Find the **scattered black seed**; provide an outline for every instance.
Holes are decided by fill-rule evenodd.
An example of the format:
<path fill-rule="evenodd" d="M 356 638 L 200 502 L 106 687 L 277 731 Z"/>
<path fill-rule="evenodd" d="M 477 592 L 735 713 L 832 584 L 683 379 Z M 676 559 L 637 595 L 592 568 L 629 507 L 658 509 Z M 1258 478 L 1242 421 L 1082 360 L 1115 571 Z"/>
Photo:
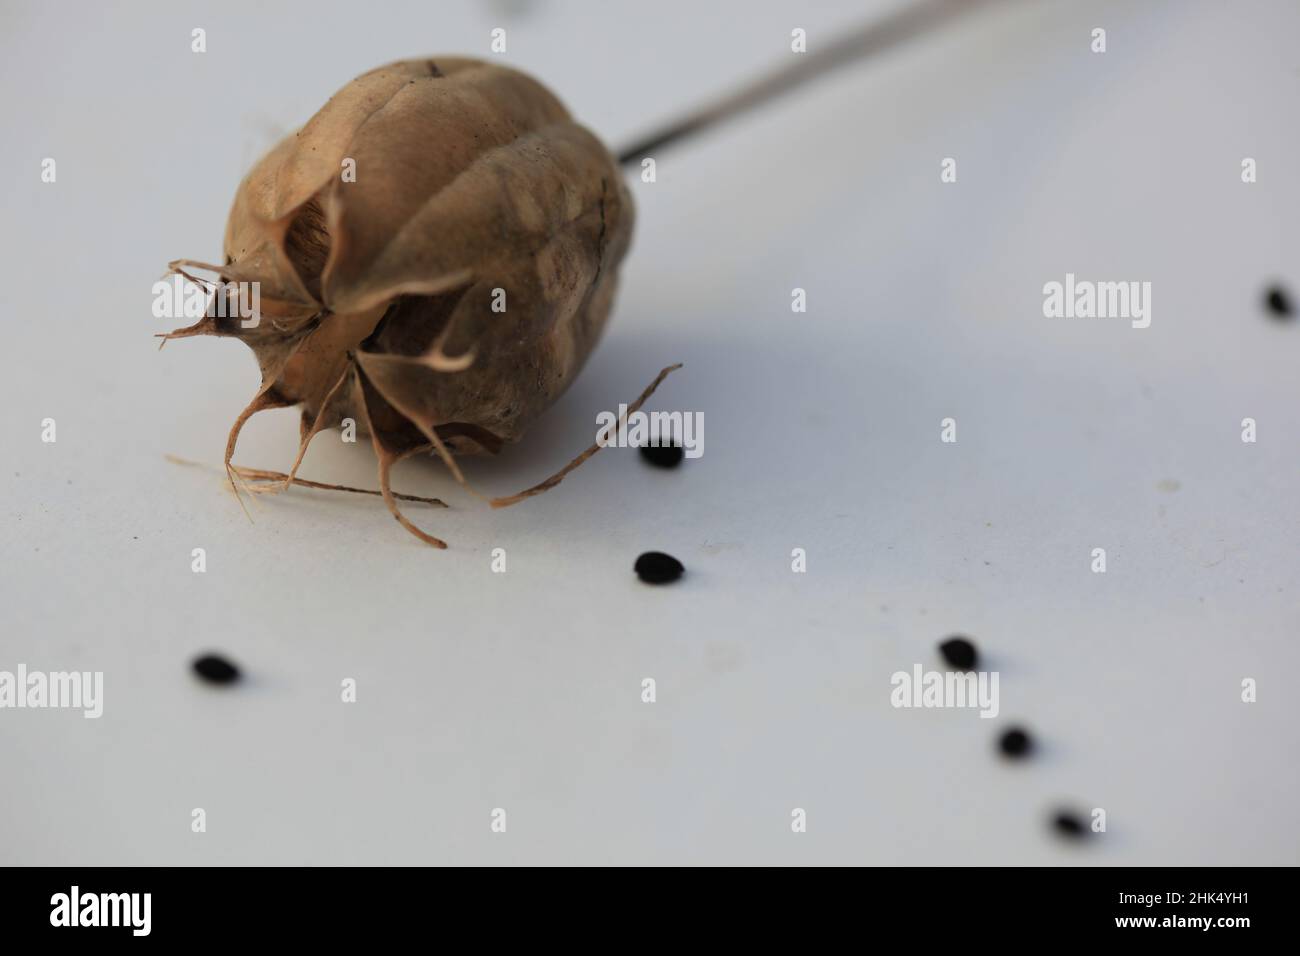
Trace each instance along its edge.
<path fill-rule="evenodd" d="M 647 552 L 640 555 L 636 561 L 634 567 L 635 572 L 642 581 L 651 584 L 662 584 L 677 580 L 684 572 L 684 566 L 676 559 L 671 556 L 661 552 Z"/>
<path fill-rule="evenodd" d="M 195 659 L 192 666 L 196 674 L 210 683 L 224 684 L 232 683 L 239 678 L 239 669 L 222 657 L 214 655 L 205 655 Z"/>
<path fill-rule="evenodd" d="M 679 444 L 674 443 L 667 445 L 647 445 L 640 448 L 641 455 L 648 463 L 661 468 L 674 468 L 681 464 L 684 457 L 684 448 Z"/>
<path fill-rule="evenodd" d="M 1273 286 L 1268 289 L 1265 296 L 1265 304 L 1274 317 L 1280 319 L 1289 319 L 1293 314 L 1293 307 L 1289 295 L 1279 286 Z"/>
<path fill-rule="evenodd" d="M 1019 758 L 1027 755 L 1033 747 L 1032 739 L 1025 730 L 1017 727 L 1005 730 L 999 739 L 999 748 L 1004 755 L 1014 758 Z"/>
<path fill-rule="evenodd" d="M 1058 834 L 1071 839 L 1080 839 L 1086 836 L 1088 832 L 1086 825 L 1075 813 L 1068 811 L 1058 811 L 1054 816 L 1052 824 Z"/>
<path fill-rule="evenodd" d="M 939 650 L 944 659 L 951 667 L 961 670 L 970 670 L 974 669 L 979 656 L 973 642 L 963 636 L 954 636 L 940 643 Z"/>

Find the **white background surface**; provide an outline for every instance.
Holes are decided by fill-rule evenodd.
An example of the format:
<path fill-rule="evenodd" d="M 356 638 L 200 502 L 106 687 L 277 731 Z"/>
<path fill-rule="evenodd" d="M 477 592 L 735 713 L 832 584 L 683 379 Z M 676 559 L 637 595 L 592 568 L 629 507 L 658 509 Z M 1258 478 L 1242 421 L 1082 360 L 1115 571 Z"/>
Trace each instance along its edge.
<path fill-rule="evenodd" d="M 495 513 L 460 492 L 435 462 L 406 463 L 395 472 L 398 490 L 445 497 L 453 510 L 407 512 L 453 547 L 438 553 L 399 530 L 377 499 L 302 490 L 260 502 L 250 526 L 218 474 L 227 427 L 258 385 L 253 358 L 239 342 L 188 339 L 156 351 L 151 287 L 172 257 L 216 258 L 233 190 L 255 158 L 357 73 L 402 56 L 487 53 L 489 29 L 507 26 L 510 62 L 545 80 L 583 122 L 615 145 L 766 66 L 787 62 L 791 27 L 805 27 L 813 50 L 885 3 L 6 3 L 0 11 L 3 387 L 0 669 L 103 670 L 106 710 L 97 722 L 68 711 L 0 710 L 0 861 L 10 863 L 1295 863 L 1297 859 L 1297 506 L 1300 327 L 1267 320 L 1258 302 L 1270 280 L 1300 291 L 1296 233 L 1300 7 L 1291 2 L 1012 3 L 825 81 L 659 159 L 658 183 L 635 183 L 639 228 L 608 334 L 578 383 L 519 448 L 467 467 L 472 481 L 504 494 L 543 478 L 591 440 L 595 413 L 631 399 L 662 365 L 684 360 L 650 407 L 704 412 L 705 456 L 673 473 L 646 468 L 633 451 L 606 451 L 547 496 Z M 952 631 L 972 634 L 1001 678 L 1001 716 L 890 708 L 890 674 L 939 663 L 933 646 Z M 1041 286 L 1071 271 L 1083 278 L 1153 282 L 1153 324 L 1043 318 Z M 296 411 L 265 413 L 244 431 L 238 462 L 284 469 L 297 445 Z M 303 467 L 306 477 L 375 487 L 371 450 L 321 435 Z M 1045 823 L 1054 807 L 1106 808 L 1110 831 L 1085 847 L 1062 844 Z M 630 566 L 648 548 L 677 554 L 689 576 L 669 589 L 641 586 Z M 237 660 L 248 680 L 228 690 L 200 685 L 187 663 L 208 648 Z M 1016 720 L 1038 735 L 1040 755 L 1013 767 L 994 754 L 996 732 Z M 958 184 L 938 183 L 943 156 L 959 159 Z M 1109 52 L 1089 53 L 1091 27 L 1108 28 Z M 1241 157 L 1258 159 L 1259 183 L 1239 182 Z M 491 808 L 508 809 L 508 834 L 489 833 Z M 957 418 L 958 443 L 940 444 L 939 420 Z M 508 549 L 508 574 L 489 573 L 492 548 Z M 807 548 L 808 573 L 790 573 L 791 548 Z M 793 287 L 808 289 L 808 314 L 790 313 Z M 1108 573 L 1089 572 L 1092 548 L 1108 549 Z M 208 53 L 189 52 L 192 27 L 207 29 Z M 191 548 L 207 549 L 208 573 L 190 573 Z M 808 833 L 790 833 L 791 808 L 807 809 Z M 58 159 L 57 184 L 39 182 L 44 156 Z M 1258 680 L 1258 703 L 1239 702 L 1242 678 Z M 1245 416 L 1258 420 L 1258 444 L 1239 441 Z M 57 419 L 58 443 L 40 442 L 42 418 Z M 659 683 L 654 706 L 639 701 L 645 676 Z M 357 704 L 338 700 L 346 677 L 358 680 Z M 207 810 L 207 833 L 190 832 L 193 807 Z"/>

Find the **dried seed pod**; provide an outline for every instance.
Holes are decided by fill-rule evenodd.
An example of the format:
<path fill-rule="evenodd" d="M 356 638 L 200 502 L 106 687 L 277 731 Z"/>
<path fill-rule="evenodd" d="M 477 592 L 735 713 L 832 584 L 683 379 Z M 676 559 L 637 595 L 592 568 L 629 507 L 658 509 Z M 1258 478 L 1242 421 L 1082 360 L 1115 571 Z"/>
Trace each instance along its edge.
<path fill-rule="evenodd" d="M 300 131 L 282 141 L 254 167 L 238 189 L 226 230 L 222 266 L 179 260 L 170 268 L 214 271 L 225 283 L 260 283 L 261 321 L 251 329 L 214 307 L 197 325 L 164 336 L 216 335 L 240 338 L 252 348 L 261 367 L 262 386 L 232 428 L 225 453 L 228 473 L 239 431 L 252 414 L 270 408 L 302 404 L 301 445 L 287 488 L 313 435 L 350 417 L 372 438 L 385 502 L 402 526 L 432 545 L 446 546 L 410 523 L 400 512 L 388 481 L 392 464 L 419 451 L 436 450 L 463 485 L 453 454 L 496 452 L 519 437 L 569 386 L 595 345 L 610 312 L 619 265 L 628 247 L 633 223 L 633 205 L 615 160 L 597 138 L 573 121 L 561 103 L 539 83 L 515 70 L 468 59 L 400 61 L 362 75 L 339 91 Z M 493 501 L 500 506 L 550 487 L 596 450 L 594 446 L 563 472 L 520 496 Z M 350 159 L 355 176 L 340 175 Z"/>

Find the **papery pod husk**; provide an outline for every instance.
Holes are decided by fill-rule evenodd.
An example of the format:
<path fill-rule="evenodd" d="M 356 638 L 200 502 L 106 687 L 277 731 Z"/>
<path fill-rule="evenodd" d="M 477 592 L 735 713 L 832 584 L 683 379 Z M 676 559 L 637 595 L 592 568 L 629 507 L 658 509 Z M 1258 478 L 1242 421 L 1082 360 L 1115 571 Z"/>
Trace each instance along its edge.
<path fill-rule="evenodd" d="M 632 201 L 614 157 L 542 85 L 518 71 L 467 58 L 399 61 L 364 74 L 340 90 L 300 131 L 286 138 L 257 163 L 238 189 L 227 227 L 221 266 L 178 260 L 172 269 L 207 268 L 228 282 L 260 282 L 262 322 L 254 329 L 214 314 L 167 337 L 207 334 L 240 338 L 254 350 L 263 375 L 261 389 L 233 427 L 226 451 L 228 470 L 240 428 L 250 415 L 267 408 L 303 405 L 301 457 L 314 433 L 350 418 L 370 436 L 380 463 L 381 489 L 396 519 L 428 543 L 443 545 L 400 515 L 388 485 L 391 464 L 418 451 L 436 449 L 464 484 L 450 453 L 496 452 L 519 438 L 571 383 L 596 344 L 610 311 L 620 265 L 634 226 Z M 492 312 L 493 289 L 505 290 L 506 312 Z M 355 161 L 355 182 L 341 176 L 344 159 Z"/>

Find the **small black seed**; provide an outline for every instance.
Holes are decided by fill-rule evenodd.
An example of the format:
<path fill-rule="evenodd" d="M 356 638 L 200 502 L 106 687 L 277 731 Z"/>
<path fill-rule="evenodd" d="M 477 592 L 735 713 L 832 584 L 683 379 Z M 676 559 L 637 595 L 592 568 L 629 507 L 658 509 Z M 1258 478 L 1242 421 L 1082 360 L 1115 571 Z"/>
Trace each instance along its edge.
<path fill-rule="evenodd" d="M 970 670 L 974 669 L 978 659 L 977 651 L 973 643 L 967 638 L 960 636 L 954 636 L 940 643 L 939 650 L 945 661 L 953 668 L 963 670 Z"/>
<path fill-rule="evenodd" d="M 1083 821 L 1075 814 L 1069 811 L 1058 811 L 1053 817 L 1053 826 L 1059 835 L 1073 839 L 1080 839 L 1087 835 L 1088 830 Z"/>
<path fill-rule="evenodd" d="M 681 464 L 684 457 L 684 448 L 678 444 L 668 445 L 647 445 L 640 448 L 641 455 L 648 463 L 661 468 L 674 468 Z"/>
<path fill-rule="evenodd" d="M 239 678 L 239 669 L 222 657 L 214 655 L 205 655 L 195 659 L 192 666 L 196 674 L 205 680 L 213 683 L 224 684 L 233 682 Z"/>
<path fill-rule="evenodd" d="M 1293 314 L 1293 307 L 1289 296 L 1284 289 L 1278 286 L 1273 286 L 1268 289 L 1265 296 L 1265 304 L 1274 317 L 1280 319 L 1289 319 Z"/>
<path fill-rule="evenodd" d="M 679 579 L 684 572 L 684 566 L 676 559 L 669 555 L 659 552 L 647 552 L 640 555 L 634 564 L 634 569 L 639 578 L 644 582 L 652 584 L 659 584 L 666 583 Z"/>
<path fill-rule="evenodd" d="M 999 748 L 1004 755 L 1015 758 L 1019 758 L 1028 754 L 1033 746 L 1032 739 L 1025 730 L 1017 727 L 1005 730 L 999 739 Z"/>

